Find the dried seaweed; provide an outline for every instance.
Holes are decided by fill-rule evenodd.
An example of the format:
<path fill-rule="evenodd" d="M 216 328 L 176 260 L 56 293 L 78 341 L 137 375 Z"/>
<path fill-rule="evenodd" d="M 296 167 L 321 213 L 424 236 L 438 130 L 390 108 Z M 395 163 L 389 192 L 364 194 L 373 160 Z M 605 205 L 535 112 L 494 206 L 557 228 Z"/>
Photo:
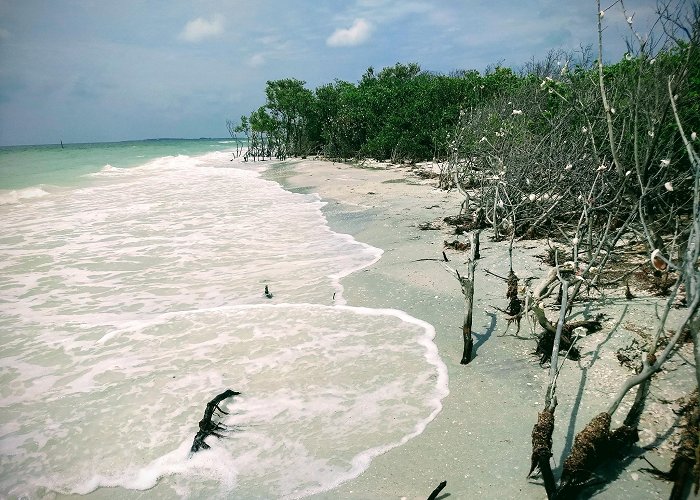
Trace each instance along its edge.
<path fill-rule="evenodd" d="M 465 251 L 470 248 L 470 244 L 467 242 L 461 242 L 457 240 L 453 240 L 452 242 L 444 241 L 444 246 L 448 248 L 451 248 L 458 251 Z"/>

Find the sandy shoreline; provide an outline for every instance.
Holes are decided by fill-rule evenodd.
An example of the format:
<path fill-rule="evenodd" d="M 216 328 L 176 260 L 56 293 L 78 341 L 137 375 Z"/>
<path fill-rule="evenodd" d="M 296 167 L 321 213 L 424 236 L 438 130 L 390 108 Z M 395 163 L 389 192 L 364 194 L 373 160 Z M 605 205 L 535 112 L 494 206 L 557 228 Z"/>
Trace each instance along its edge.
<path fill-rule="evenodd" d="M 532 354 L 535 342 L 504 335 L 505 321 L 492 306 L 506 307 L 505 283 L 483 271 L 487 269 L 502 276 L 508 273 L 507 244 L 482 238 L 481 256 L 476 273 L 474 319 L 476 356 L 468 366 L 459 365 L 462 351 L 461 324 L 463 303 L 457 282 L 437 261 L 419 259 L 440 259 L 444 240 L 451 237 L 446 224 L 439 230 L 419 230 L 418 224 L 457 214 L 461 200 L 457 193 L 436 190 L 434 181 L 420 179 L 408 166 L 356 166 L 320 161 L 295 160 L 270 166 L 263 176 L 293 191 L 318 193 L 328 204 L 323 208 L 332 229 L 352 235 L 358 240 L 385 250 L 379 262 L 342 280 L 348 305 L 399 309 L 436 327 L 435 343 L 448 370 L 450 394 L 443 401 L 443 409 L 421 435 L 373 460 L 366 472 L 335 489 L 312 498 L 425 498 L 440 481 L 447 480 L 446 492 L 454 498 L 547 498 L 539 479 L 526 480 L 531 449 L 530 434 L 542 404 L 548 375 Z M 556 477 L 576 433 L 595 415 L 604 410 L 628 371 L 618 364 L 614 351 L 630 343 L 634 331 L 653 325 L 653 297 L 630 302 L 613 297 L 581 313 L 587 317 L 606 313 L 603 330 L 581 341 L 582 361 L 567 363 L 560 376 L 553 463 Z M 675 435 L 669 430 L 677 417 L 663 401 L 679 399 L 693 387 L 693 371 L 685 347 L 665 367 L 672 377 L 656 377 L 642 423 L 641 445 L 655 448 L 644 455 L 661 469 L 668 470 Z M 598 498 L 668 498 L 671 485 L 637 470 L 648 465 L 638 460 L 622 471 L 614 482 L 594 492 Z M 544 250 L 536 242 L 526 241 L 514 245 L 514 270 L 521 279 L 542 277 L 549 268 L 536 257 Z M 467 256 L 448 250 L 453 265 L 461 269 Z M 528 326 L 523 322 L 522 335 L 528 335 Z M 569 421 L 574 410 L 578 418 Z M 549 310 L 550 319 L 557 313 Z"/>

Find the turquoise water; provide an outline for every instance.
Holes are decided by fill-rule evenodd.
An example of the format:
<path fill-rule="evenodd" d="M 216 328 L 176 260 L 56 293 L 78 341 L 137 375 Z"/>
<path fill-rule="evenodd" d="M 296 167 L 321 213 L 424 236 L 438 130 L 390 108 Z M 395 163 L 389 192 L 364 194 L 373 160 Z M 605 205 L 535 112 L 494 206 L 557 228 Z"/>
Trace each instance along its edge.
<path fill-rule="evenodd" d="M 150 160 L 161 157 L 175 155 L 199 155 L 218 150 L 235 148 L 235 143 L 230 139 L 202 139 L 194 140 L 172 139 L 147 140 L 105 143 L 65 144 L 63 148 L 59 145 L 20 146 L 0 147 L 0 190 L 15 190 L 43 185 L 56 186 L 73 185 L 80 182 L 83 175 L 99 171 L 107 165 L 119 168 L 127 168 L 141 165 Z"/>
<path fill-rule="evenodd" d="M 0 497 L 49 498 L 56 494 L 93 494 L 99 498 L 137 498 L 144 494 L 151 498 L 296 498 L 328 489 L 361 473 L 375 456 L 419 434 L 435 416 L 447 391 L 447 375 L 432 340 L 434 328 L 401 312 L 353 307 L 345 303 L 340 278 L 378 260 L 382 251 L 331 230 L 321 210 L 324 204 L 317 195 L 292 193 L 259 176 L 264 164 L 244 163 L 225 149 L 235 146 L 225 140 L 148 141 L 56 147 L 3 148 L 0 242 Z M 243 393 L 225 404 L 221 422 L 230 428 L 223 439 L 208 438 L 211 449 L 188 455 L 207 401 L 228 388 Z M 266 285 L 273 294 L 271 300 L 262 294 Z"/>

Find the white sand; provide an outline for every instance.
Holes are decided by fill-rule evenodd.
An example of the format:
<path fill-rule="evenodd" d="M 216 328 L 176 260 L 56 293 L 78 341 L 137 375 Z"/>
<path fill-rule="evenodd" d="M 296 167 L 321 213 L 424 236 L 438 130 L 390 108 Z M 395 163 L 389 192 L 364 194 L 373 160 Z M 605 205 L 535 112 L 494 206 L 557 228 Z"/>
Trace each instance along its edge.
<path fill-rule="evenodd" d="M 491 305 L 506 308 L 505 283 L 483 271 L 487 269 L 505 277 L 508 271 L 507 243 L 490 241 L 488 231 L 482 236 L 481 256 L 476 273 L 474 320 L 476 356 L 468 366 L 459 365 L 462 352 L 461 323 L 464 303 L 456 280 L 436 261 L 416 261 L 425 258 L 440 259 L 444 240 L 453 238 L 447 225 L 436 231 L 422 231 L 416 226 L 425 221 L 441 222 L 443 217 L 459 213 L 460 194 L 436 190 L 434 181 L 420 179 L 406 166 L 373 165 L 369 168 L 329 162 L 297 160 L 271 166 L 264 177 L 279 181 L 288 189 L 317 193 L 329 203 L 324 210 L 333 229 L 385 250 L 383 257 L 371 267 L 343 279 L 349 305 L 400 309 L 435 326 L 437 346 L 450 374 L 450 395 L 443 400 L 444 409 L 421 435 L 375 459 L 361 476 L 314 498 L 426 498 L 440 481 L 447 480 L 446 492 L 453 498 L 547 498 L 540 479 L 528 479 L 532 427 L 542 406 L 548 373 L 532 354 L 536 341 L 515 339 L 512 335 L 502 336 L 507 323 Z M 659 301 L 648 297 L 629 302 L 620 297 L 589 305 L 586 318 L 603 311 L 607 317 L 602 330 L 581 340 L 581 362 L 567 362 L 559 379 L 553 463 L 556 478 L 575 435 L 593 416 L 605 410 L 629 370 L 619 367 L 614 351 L 630 342 L 635 328 L 652 333 L 655 325 L 654 306 Z M 694 387 L 691 346 L 686 345 L 654 380 L 649 401 L 642 420 L 641 445 L 653 447 L 645 456 L 660 468 L 668 470 L 676 435 L 672 428 L 677 417 L 663 401 L 679 399 Z M 596 498 L 667 498 L 672 485 L 638 470 L 649 465 L 639 460 L 631 462 L 612 483 L 595 492 Z M 541 242 L 523 241 L 514 245 L 514 270 L 521 279 L 542 277 L 548 269 L 536 256 L 545 252 Z M 447 251 L 453 266 L 464 269 L 465 254 Z M 619 424 L 628 406 L 622 407 L 613 420 L 613 425 Z M 548 315 L 554 322 L 559 312 L 550 308 Z M 528 326 L 523 322 L 521 335 L 529 336 Z"/>

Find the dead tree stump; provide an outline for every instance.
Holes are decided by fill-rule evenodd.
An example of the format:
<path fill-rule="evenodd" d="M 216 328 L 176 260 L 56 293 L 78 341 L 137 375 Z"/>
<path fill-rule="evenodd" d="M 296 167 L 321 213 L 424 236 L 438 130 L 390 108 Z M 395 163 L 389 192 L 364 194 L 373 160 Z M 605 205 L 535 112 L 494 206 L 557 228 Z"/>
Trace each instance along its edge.
<path fill-rule="evenodd" d="M 478 246 L 478 235 L 475 240 L 472 236 L 471 256 L 467 264 L 467 276 L 462 276 L 457 270 L 450 267 L 443 263 L 443 266 L 453 275 L 458 279 L 465 302 L 465 311 L 462 326 L 462 331 L 464 344 L 463 355 L 460 363 L 464 365 L 468 364 L 472 358 L 474 342 L 472 336 L 472 323 L 473 309 L 474 287 L 474 279 L 476 263 L 475 253 Z"/>

